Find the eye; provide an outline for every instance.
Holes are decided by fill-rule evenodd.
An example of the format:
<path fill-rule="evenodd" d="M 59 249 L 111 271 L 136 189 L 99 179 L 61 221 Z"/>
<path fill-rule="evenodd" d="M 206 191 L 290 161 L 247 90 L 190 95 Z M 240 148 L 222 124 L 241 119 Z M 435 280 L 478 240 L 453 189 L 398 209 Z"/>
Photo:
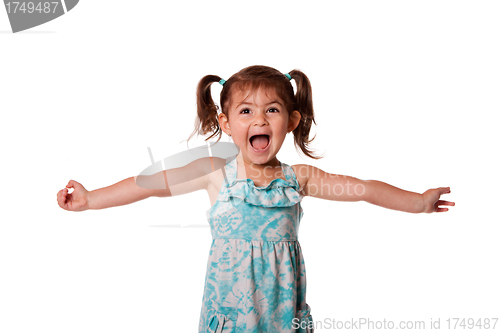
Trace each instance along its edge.
<path fill-rule="evenodd" d="M 267 111 L 269 111 L 273 113 L 277 113 L 280 111 L 276 108 L 271 108 Z"/>
<path fill-rule="evenodd" d="M 246 114 L 250 112 L 251 111 L 247 108 L 244 109 L 239 112 L 242 114 Z"/>

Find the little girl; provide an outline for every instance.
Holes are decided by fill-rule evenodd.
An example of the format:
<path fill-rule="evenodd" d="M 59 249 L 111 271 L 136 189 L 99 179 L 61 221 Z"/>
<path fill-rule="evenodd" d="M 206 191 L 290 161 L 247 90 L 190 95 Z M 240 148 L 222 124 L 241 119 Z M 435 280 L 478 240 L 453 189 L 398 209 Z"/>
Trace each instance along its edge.
<path fill-rule="evenodd" d="M 276 157 L 288 133 L 293 132 L 295 147 L 310 158 L 320 158 L 309 148 L 309 135 L 314 116 L 310 83 L 305 74 L 295 69 L 286 75 L 266 66 L 251 66 L 235 74 L 226 81 L 215 75 L 205 76 L 199 83 L 197 93 L 197 124 L 194 133 L 212 134 L 207 140 L 217 135 L 219 140 L 223 132 L 230 136 L 240 151 L 234 158 L 223 159 L 216 157 L 200 158 L 183 167 L 160 172 L 151 176 L 138 186 L 138 177 L 131 177 L 111 186 L 89 192 L 73 179 L 57 195 L 59 206 L 66 210 L 79 211 L 124 205 L 153 196 L 164 197 L 183 194 L 202 189 L 207 190 L 212 206 L 206 213 L 213 237 L 207 268 L 199 328 L 199 332 L 314 332 L 311 310 L 306 301 L 306 278 L 304 261 L 297 238 L 299 223 L 303 214 L 300 202 L 304 196 L 341 201 L 364 201 L 387 208 L 414 213 L 444 212 L 449 210 L 441 206 L 454 206 L 453 202 L 440 200 L 440 195 L 451 192 L 449 187 L 428 190 L 422 194 L 405 191 L 379 181 L 367 180 L 327 173 L 310 165 L 302 164 L 290 166 L 280 161 Z M 223 84 L 220 99 L 221 113 L 210 96 L 212 83 Z M 296 84 L 295 94 L 291 82 L 292 78 Z M 75 188 L 69 195 L 68 188 Z"/>

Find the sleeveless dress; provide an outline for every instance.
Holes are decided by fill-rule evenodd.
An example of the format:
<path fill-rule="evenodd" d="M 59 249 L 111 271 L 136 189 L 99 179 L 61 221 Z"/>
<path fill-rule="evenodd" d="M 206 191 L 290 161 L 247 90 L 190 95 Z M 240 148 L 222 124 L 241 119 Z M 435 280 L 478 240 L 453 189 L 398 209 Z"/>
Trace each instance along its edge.
<path fill-rule="evenodd" d="M 237 179 L 237 161 L 235 157 L 226 159 L 223 183 L 215 204 L 206 212 L 213 238 L 208 261 L 199 327 L 199 332 L 262 333 L 313 332 L 310 308 L 306 301 L 306 274 L 303 256 L 297 238 L 299 223 L 303 213 L 300 203 L 303 197 L 299 192 L 299 185 L 292 168 L 286 164 L 279 162 L 287 181 L 277 178 L 265 187 L 256 187 L 251 179 Z"/>

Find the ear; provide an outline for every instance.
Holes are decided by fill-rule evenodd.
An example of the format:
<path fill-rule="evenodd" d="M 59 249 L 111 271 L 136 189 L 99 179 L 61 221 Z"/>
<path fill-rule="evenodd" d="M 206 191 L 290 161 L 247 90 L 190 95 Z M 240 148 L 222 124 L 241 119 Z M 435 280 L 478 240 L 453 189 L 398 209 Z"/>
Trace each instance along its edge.
<path fill-rule="evenodd" d="M 228 119 L 226 115 L 225 114 L 221 112 L 218 116 L 219 124 L 223 132 L 227 134 L 229 136 L 231 136 L 231 131 L 229 125 Z"/>
<path fill-rule="evenodd" d="M 288 123 L 287 132 L 288 133 L 292 132 L 299 124 L 301 119 L 301 115 L 300 112 L 296 111 L 293 111 L 290 116 L 289 119 Z"/>

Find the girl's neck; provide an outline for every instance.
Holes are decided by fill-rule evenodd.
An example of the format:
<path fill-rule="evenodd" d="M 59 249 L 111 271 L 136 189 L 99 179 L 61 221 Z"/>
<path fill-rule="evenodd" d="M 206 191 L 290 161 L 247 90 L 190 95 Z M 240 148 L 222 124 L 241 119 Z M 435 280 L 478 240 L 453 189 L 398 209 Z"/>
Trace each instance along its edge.
<path fill-rule="evenodd" d="M 272 180 L 276 178 L 281 178 L 283 177 L 281 165 L 279 160 L 275 157 L 266 163 L 264 164 L 257 164 L 244 158 L 242 154 L 239 154 L 236 159 L 237 159 L 237 166 L 238 173 L 237 178 L 243 179 L 262 180 Z"/>

